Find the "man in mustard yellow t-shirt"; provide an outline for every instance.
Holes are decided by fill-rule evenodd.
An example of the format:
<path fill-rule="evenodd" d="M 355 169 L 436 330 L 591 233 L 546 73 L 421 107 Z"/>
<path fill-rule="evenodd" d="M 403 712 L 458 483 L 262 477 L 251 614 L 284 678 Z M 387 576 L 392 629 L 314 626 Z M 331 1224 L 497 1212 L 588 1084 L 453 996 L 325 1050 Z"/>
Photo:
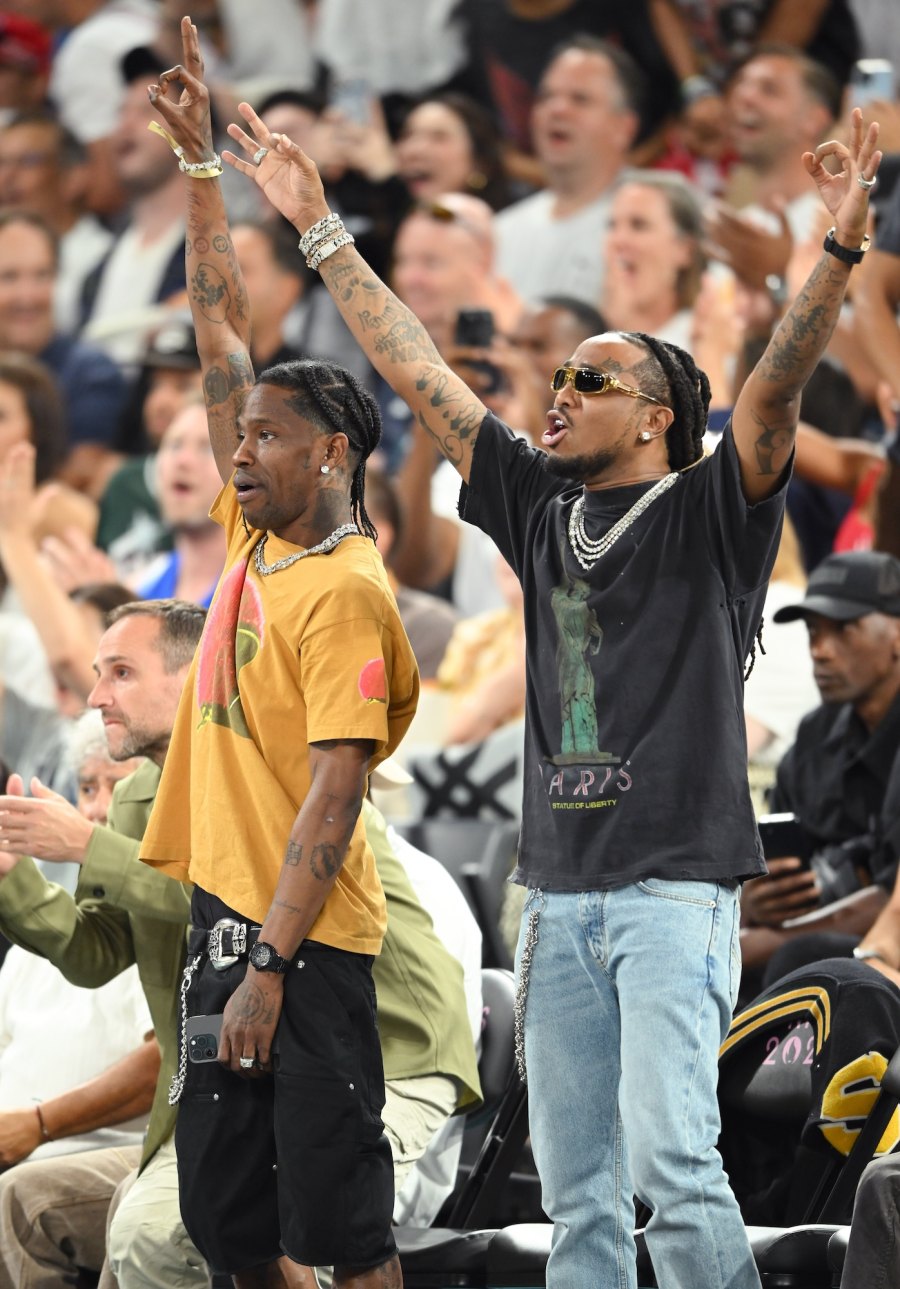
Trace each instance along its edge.
<path fill-rule="evenodd" d="M 339 367 L 319 362 L 284 363 L 255 380 L 249 358 L 249 307 L 222 204 L 195 28 L 183 23 L 184 67 L 165 74 L 150 95 L 180 149 L 188 187 L 187 278 L 205 386 L 211 444 L 225 485 L 211 513 L 225 527 L 229 552 L 180 708 L 141 858 L 195 886 L 185 994 L 187 1015 L 222 1015 L 217 1061 L 193 1063 L 183 1040 L 181 1067 L 172 1089 L 181 1098 L 176 1138 L 182 1211 L 189 1234 L 214 1269 L 232 1273 L 238 1286 L 312 1283 L 301 1267 L 334 1263 L 336 1285 L 393 1287 L 402 1284 L 390 1223 L 393 1195 L 391 1157 L 381 1120 L 384 1092 L 370 964 L 385 931 L 385 902 L 359 814 L 369 770 L 395 748 L 413 717 L 418 691 L 417 669 L 379 557 L 364 504 L 364 464 L 381 435 L 377 406 L 364 389 Z M 278 1265 L 283 1251 L 297 1267 Z M 179 103 L 163 97 L 170 84 Z"/>

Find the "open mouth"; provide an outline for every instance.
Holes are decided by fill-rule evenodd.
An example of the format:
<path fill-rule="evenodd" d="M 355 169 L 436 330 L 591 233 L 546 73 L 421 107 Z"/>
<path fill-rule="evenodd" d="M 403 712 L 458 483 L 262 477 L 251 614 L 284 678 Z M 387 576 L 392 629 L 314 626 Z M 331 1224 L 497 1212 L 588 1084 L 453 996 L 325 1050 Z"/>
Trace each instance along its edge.
<path fill-rule="evenodd" d="M 259 493 L 260 489 L 255 483 L 245 479 L 235 479 L 234 486 L 238 502 L 243 505 Z"/>
<path fill-rule="evenodd" d="M 568 432 L 568 427 L 559 413 L 551 410 L 547 415 L 547 428 L 541 436 L 541 444 L 546 447 L 555 447 L 565 436 Z"/>

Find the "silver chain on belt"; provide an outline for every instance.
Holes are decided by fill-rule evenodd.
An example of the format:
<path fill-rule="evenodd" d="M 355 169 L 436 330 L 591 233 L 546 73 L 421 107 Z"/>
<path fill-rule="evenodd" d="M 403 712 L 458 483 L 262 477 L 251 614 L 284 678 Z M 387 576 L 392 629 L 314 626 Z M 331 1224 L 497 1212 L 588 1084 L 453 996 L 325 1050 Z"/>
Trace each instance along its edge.
<path fill-rule="evenodd" d="M 187 1071 L 187 1037 L 186 1033 L 187 1019 L 187 993 L 190 987 L 193 976 L 199 965 L 202 957 L 202 953 L 195 956 L 192 962 L 185 967 L 180 989 L 181 1028 L 180 1035 L 180 1048 L 178 1068 L 171 1081 L 168 1096 L 168 1102 L 170 1106 L 177 1105 L 183 1092 Z"/>
<path fill-rule="evenodd" d="M 538 941 L 539 916 L 544 906 L 543 894 L 540 889 L 536 888 L 529 892 L 529 898 L 533 901 L 529 910 L 520 963 L 514 1006 L 514 1043 L 516 1064 L 521 1081 L 525 1082 L 527 1078 L 525 1050 L 525 1016 L 530 973 L 534 951 Z"/>

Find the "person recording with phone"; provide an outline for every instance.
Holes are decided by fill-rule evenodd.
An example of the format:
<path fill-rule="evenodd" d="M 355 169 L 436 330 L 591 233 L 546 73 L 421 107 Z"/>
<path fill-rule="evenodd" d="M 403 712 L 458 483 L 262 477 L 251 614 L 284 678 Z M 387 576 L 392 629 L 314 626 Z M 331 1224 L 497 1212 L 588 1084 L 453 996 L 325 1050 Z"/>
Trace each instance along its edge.
<path fill-rule="evenodd" d="M 746 969 L 758 972 L 767 966 L 766 982 L 808 962 L 848 950 L 868 930 L 884 906 L 896 879 L 896 860 L 880 846 L 881 818 L 888 783 L 900 749 L 900 561 L 884 552 L 858 551 L 831 555 L 812 572 L 802 602 L 781 607 L 774 615 L 775 626 L 801 619 L 807 626 L 814 677 L 823 703 L 801 721 L 795 742 L 780 762 L 770 800 L 771 810 L 796 815 L 810 859 L 782 846 L 770 852 L 769 873 L 746 884 L 742 901 L 742 942 Z M 822 935 L 843 937 L 842 941 L 822 941 Z"/>

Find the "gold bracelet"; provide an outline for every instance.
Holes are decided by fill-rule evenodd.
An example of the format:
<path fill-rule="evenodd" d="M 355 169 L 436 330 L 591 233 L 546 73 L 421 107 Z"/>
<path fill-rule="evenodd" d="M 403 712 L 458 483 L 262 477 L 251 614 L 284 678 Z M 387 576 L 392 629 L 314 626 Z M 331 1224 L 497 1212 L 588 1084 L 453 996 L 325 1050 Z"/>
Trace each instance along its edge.
<path fill-rule="evenodd" d="M 46 1126 L 40 1104 L 37 1104 L 35 1107 L 41 1133 L 42 1137 L 45 1141 L 53 1141 L 54 1139 L 49 1132 Z"/>

